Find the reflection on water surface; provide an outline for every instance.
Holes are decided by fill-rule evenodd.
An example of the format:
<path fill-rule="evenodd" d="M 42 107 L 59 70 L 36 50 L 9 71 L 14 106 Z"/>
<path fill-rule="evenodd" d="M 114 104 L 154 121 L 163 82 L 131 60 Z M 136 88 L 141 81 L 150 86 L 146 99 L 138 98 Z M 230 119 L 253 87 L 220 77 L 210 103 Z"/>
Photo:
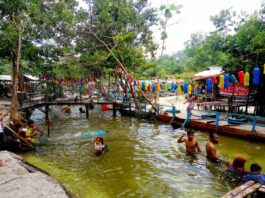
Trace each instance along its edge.
<path fill-rule="evenodd" d="M 173 136 L 171 127 L 157 122 L 150 122 L 127 117 L 113 117 L 111 112 L 101 112 L 99 108 L 91 111 L 88 121 L 83 114 L 81 117 L 78 111 L 78 107 L 73 107 L 73 111 L 69 116 L 62 113 L 59 108 L 53 107 L 51 111 L 52 125 L 51 137 L 49 142 L 43 145 L 38 146 L 36 152 L 28 153 L 24 156 L 26 160 L 50 173 L 56 179 L 64 185 L 73 193 L 75 197 L 148 197 L 219 197 L 234 187 L 234 184 L 223 177 L 222 170 L 218 171 L 214 166 L 208 165 L 203 155 L 198 156 L 198 159 L 191 159 L 185 155 L 185 151 L 184 144 L 177 144 L 176 140 Z M 220 137 L 220 143 L 217 147 L 220 155 L 231 161 L 235 156 L 240 155 L 249 159 L 247 166 L 254 161 L 259 163 L 265 167 L 261 150 L 265 149 L 265 145 L 224 137 Z M 107 133 L 103 137 L 109 148 L 109 152 L 101 156 L 96 156 L 92 149 L 93 139 L 88 139 L 82 138 L 82 134 L 96 129 L 104 129 Z M 208 138 L 207 133 L 197 133 L 196 136 L 199 139 L 203 152 Z M 39 121 L 40 126 L 44 123 Z"/>

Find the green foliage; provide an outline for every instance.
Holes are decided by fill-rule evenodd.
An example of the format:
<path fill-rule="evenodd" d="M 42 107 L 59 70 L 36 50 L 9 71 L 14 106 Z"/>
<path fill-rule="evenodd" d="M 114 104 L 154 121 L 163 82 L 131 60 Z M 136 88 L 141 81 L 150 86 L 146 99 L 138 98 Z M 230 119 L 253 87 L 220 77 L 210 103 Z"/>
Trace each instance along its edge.
<path fill-rule="evenodd" d="M 153 42 L 152 33 L 149 28 L 157 22 L 156 13 L 154 9 L 148 7 L 147 0 L 130 1 L 128 0 L 97 0 L 92 2 L 87 2 L 89 9 L 90 7 L 89 15 L 86 19 L 85 15 L 80 14 L 78 20 L 80 20 L 77 26 L 76 53 L 80 53 L 80 63 L 84 66 L 84 70 L 91 70 L 102 69 L 106 67 L 114 68 L 117 66 L 117 62 L 111 55 L 105 46 L 94 37 L 92 33 L 96 35 L 100 40 L 104 42 L 113 53 L 122 63 L 126 67 L 129 72 L 137 73 L 136 70 L 144 65 L 146 61 L 144 55 L 150 53 L 151 56 L 154 56 L 157 45 Z"/>
<path fill-rule="evenodd" d="M 74 18 L 72 10 L 77 5 L 75 0 L 70 0 L 66 3 L 63 1 L 56 1 L 44 0 L 40 1 L 32 0 L 26 1 L 16 0 L 10 1 L 4 0 L 0 0 L 0 13 L 1 19 L 0 26 L 0 58 L 4 58 L 11 61 L 18 57 L 27 61 L 23 61 L 19 64 L 23 72 L 23 68 L 27 71 L 27 67 L 36 67 L 32 69 L 37 71 L 41 68 L 40 65 L 53 64 L 58 61 L 58 56 L 62 54 L 62 49 L 71 45 L 71 37 L 73 20 Z M 21 41 L 21 49 L 17 46 Z M 28 65 L 22 65 L 22 63 L 30 64 Z"/>
<path fill-rule="evenodd" d="M 212 65 L 223 66 L 224 69 L 231 72 L 235 72 L 241 70 L 251 70 L 257 65 L 262 66 L 265 61 L 265 48 L 264 50 L 265 42 L 265 33 L 264 16 L 265 10 L 263 5 L 259 13 L 256 12 L 249 17 L 245 12 L 241 12 L 238 16 L 230 9 L 221 11 L 219 15 L 210 18 L 216 27 L 216 30 L 208 35 L 199 33 L 191 35 L 191 39 L 185 43 L 186 47 L 184 51 L 185 56 L 181 57 L 174 63 L 181 62 L 181 66 L 186 69 L 183 71 L 200 71 Z M 174 64 L 172 64 L 176 68 Z"/>
<path fill-rule="evenodd" d="M 40 1 L 32 0 L 25 1 L 19 0 L 0 0 L 0 73 L 8 72 L 9 63 L 19 56 L 18 50 L 19 36 L 22 35 L 20 71 L 25 72 L 29 71 L 37 75 L 46 72 L 58 76 L 63 76 L 70 79 L 77 78 L 92 71 L 103 70 L 113 71 L 117 66 L 117 62 L 107 49 L 104 43 L 129 71 L 139 79 L 161 77 L 182 77 L 186 79 L 190 78 L 190 72 L 200 71 L 211 65 L 219 65 L 232 72 L 247 68 L 251 70 L 255 65 L 263 65 L 265 61 L 265 24 L 265 5 L 261 7 L 260 11 L 250 15 L 242 12 L 238 15 L 230 8 L 222 11 L 217 15 L 210 18 L 217 30 L 209 34 L 196 33 L 192 34 L 190 40 L 185 43 L 185 49 L 172 55 L 163 55 L 169 23 L 173 16 L 180 13 L 181 5 L 163 5 L 157 10 L 150 7 L 147 0 L 98 0 L 86 1 L 89 10 L 78 8 L 76 0 L 58 1 L 44 0 Z M 162 49 L 160 57 L 155 61 L 156 51 L 159 47 L 153 40 L 153 32 L 149 29 L 154 25 L 159 25 L 161 31 Z M 95 38 L 95 34 L 103 43 Z"/>
<path fill-rule="evenodd" d="M 183 65 L 182 67 L 182 62 L 178 60 L 176 56 L 171 56 L 165 55 L 161 57 L 160 57 L 158 61 L 159 63 L 159 67 L 165 72 L 163 73 L 172 74 L 178 74 L 183 72 L 184 70 Z"/>
<path fill-rule="evenodd" d="M 165 42 L 168 37 L 167 34 L 167 27 L 169 24 L 170 19 L 175 15 L 173 14 L 179 14 L 182 7 L 182 5 L 169 4 L 169 5 L 162 4 L 160 7 L 159 12 L 160 10 L 160 15 L 159 22 L 161 30 L 161 35 L 160 39 L 162 40 L 161 52 L 160 56 L 162 56 L 164 51 L 166 48 Z"/>
<path fill-rule="evenodd" d="M 234 17 L 236 16 L 236 12 L 231 12 L 232 8 L 228 8 L 230 9 L 222 10 L 220 11 L 219 15 L 213 16 L 210 17 L 210 19 L 213 23 L 215 25 L 216 29 L 215 33 L 218 33 L 224 36 L 228 35 L 233 29 L 232 29 L 235 24 Z"/>
<path fill-rule="evenodd" d="M 9 72 L 10 70 L 9 71 L 10 66 L 10 62 L 8 60 L 4 59 L 0 59 L 0 74 L 5 74 Z"/>
<path fill-rule="evenodd" d="M 249 69 L 249 70 L 253 69 L 256 65 L 260 66 L 264 64 L 265 60 L 264 56 L 265 52 L 264 45 L 265 47 L 265 27 L 263 19 L 261 14 L 257 15 L 255 12 L 249 19 L 237 27 L 237 30 L 236 34 L 225 37 L 222 45 L 216 47 L 219 50 L 221 50 L 226 53 L 229 58 L 224 65 L 224 69 L 233 72 L 241 70 Z"/>

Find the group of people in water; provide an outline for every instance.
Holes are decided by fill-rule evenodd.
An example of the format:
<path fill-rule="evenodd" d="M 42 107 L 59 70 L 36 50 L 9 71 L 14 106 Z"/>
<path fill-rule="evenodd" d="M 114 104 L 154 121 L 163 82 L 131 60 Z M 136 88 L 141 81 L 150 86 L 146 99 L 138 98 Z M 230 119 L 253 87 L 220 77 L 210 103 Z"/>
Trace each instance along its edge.
<path fill-rule="evenodd" d="M 2 112 L 4 113 L 0 113 L 0 150 L 5 150 L 7 145 L 7 142 L 12 143 L 13 146 L 17 146 L 18 148 L 33 147 L 32 145 L 37 142 L 37 140 L 43 136 L 44 132 L 36 126 L 36 125 L 33 120 L 23 121 L 19 121 L 13 118 L 13 122 L 8 124 L 4 124 L 3 120 L 4 118 L 5 117 L 9 115 L 9 112 Z M 7 131 L 4 135 L 4 128 L 6 127 Z"/>
<path fill-rule="evenodd" d="M 205 150 L 206 150 L 206 157 L 209 161 L 219 165 L 224 164 L 227 168 L 226 172 L 228 176 L 238 179 L 236 180 L 241 180 L 242 182 L 246 182 L 250 180 L 254 180 L 254 181 L 262 184 L 265 185 L 265 174 L 261 174 L 262 167 L 258 164 L 254 163 L 250 165 L 250 171 L 246 171 L 245 169 L 245 165 L 246 159 L 242 157 L 239 156 L 234 158 L 233 163 L 231 164 L 217 155 L 217 150 L 215 146 L 218 142 L 218 135 L 215 133 L 210 133 L 209 136 L 209 141 L 207 142 Z M 178 143 L 185 143 L 186 150 L 186 154 L 189 155 L 194 156 L 197 154 L 202 154 L 202 151 L 198 141 L 195 137 L 194 138 L 195 134 L 192 130 L 188 130 L 187 135 L 183 134 L 180 135 L 177 140 Z"/>
<path fill-rule="evenodd" d="M 233 176 L 240 176 L 242 182 L 246 182 L 250 180 L 253 180 L 262 184 L 265 185 L 265 174 L 261 174 L 262 167 L 258 164 L 254 163 L 250 165 L 250 171 L 246 171 L 245 168 L 246 159 L 242 157 L 235 157 L 231 164 L 217 155 L 217 150 L 215 146 L 218 142 L 218 135 L 215 133 L 209 133 L 209 140 L 206 145 L 205 149 L 206 153 L 206 158 L 210 161 L 217 164 L 224 164 L 227 168 L 227 173 Z M 43 136 L 44 132 L 38 128 L 32 120 L 30 120 L 25 124 L 23 125 L 19 123 L 14 124 L 14 128 L 15 134 L 13 134 L 13 139 L 20 145 L 27 143 L 32 144 L 36 141 L 35 137 L 39 136 L 39 137 Z M 177 142 L 180 143 L 185 143 L 186 150 L 186 154 L 194 156 L 196 153 L 201 154 L 202 152 L 199 142 L 195 137 L 195 133 L 189 129 L 186 134 L 182 134 L 178 137 Z M 107 152 L 108 148 L 104 141 L 102 137 L 96 137 L 93 146 L 93 148 L 96 154 L 101 154 Z M 8 111 L 0 114 L 0 150 L 3 150 L 2 146 L 4 145 L 3 120 L 4 117 L 8 115 Z M 188 113 L 186 121 L 182 126 L 183 129 L 187 123 L 191 115 L 191 111 L 194 107 L 195 97 L 191 97 L 186 100 L 189 104 L 187 108 L 187 113 Z M 66 113 L 71 113 L 71 109 L 70 105 L 66 105 L 62 110 Z M 81 113 L 86 113 L 86 109 L 81 108 L 80 106 L 79 111 Z M 89 106 L 90 109 L 94 108 L 93 106 Z"/>
<path fill-rule="evenodd" d="M 33 120 L 28 120 L 28 121 L 25 125 L 19 124 L 21 123 L 15 124 L 15 130 L 17 134 L 15 135 L 14 136 L 14 140 L 18 142 L 18 144 L 22 144 L 23 142 L 21 141 L 24 141 L 30 144 L 33 144 L 37 142 L 44 134 L 44 132 L 36 126 Z"/>

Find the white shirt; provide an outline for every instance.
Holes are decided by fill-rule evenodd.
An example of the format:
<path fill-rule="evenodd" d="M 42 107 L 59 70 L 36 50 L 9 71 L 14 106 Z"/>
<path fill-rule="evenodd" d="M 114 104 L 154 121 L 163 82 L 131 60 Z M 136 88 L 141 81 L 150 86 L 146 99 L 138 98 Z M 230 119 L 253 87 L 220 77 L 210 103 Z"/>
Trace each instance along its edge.
<path fill-rule="evenodd" d="M 105 145 L 99 144 L 99 145 L 95 143 L 94 145 L 94 149 L 98 151 L 100 151 L 104 149 Z"/>

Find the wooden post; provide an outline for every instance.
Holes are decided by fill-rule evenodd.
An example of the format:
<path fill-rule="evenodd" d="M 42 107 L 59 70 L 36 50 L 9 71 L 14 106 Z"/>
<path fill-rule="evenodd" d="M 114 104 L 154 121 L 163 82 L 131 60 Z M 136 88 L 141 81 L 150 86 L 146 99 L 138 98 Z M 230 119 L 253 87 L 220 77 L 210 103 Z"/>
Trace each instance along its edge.
<path fill-rule="evenodd" d="M 109 72 L 108 86 L 108 101 L 110 101 L 110 78 L 111 76 Z"/>
<path fill-rule="evenodd" d="M 219 113 L 220 112 L 216 111 L 216 133 L 218 131 L 219 123 Z"/>
<path fill-rule="evenodd" d="M 116 114 L 116 103 L 113 103 L 113 115 L 115 118 Z"/>
<path fill-rule="evenodd" d="M 252 132 L 256 132 L 256 118 L 257 120 L 256 116 L 256 115 L 252 117 Z"/>
<path fill-rule="evenodd" d="M 176 107 L 174 106 L 173 105 L 172 110 L 173 118 L 177 117 L 176 116 Z"/>
<path fill-rule="evenodd" d="M 121 115 L 123 115 L 123 110 L 124 110 L 124 107 L 123 107 L 123 102 L 120 104 L 120 113 L 121 113 Z M 123 100 L 122 100 L 123 101 Z"/>
<path fill-rule="evenodd" d="M 49 106 L 47 105 L 45 105 L 45 110 L 46 120 L 48 133 L 48 137 L 50 137 L 50 123 L 48 113 L 49 110 Z"/>
<path fill-rule="evenodd" d="M 88 104 L 85 105 L 86 111 L 86 117 L 88 120 L 89 115 L 89 111 Z"/>

